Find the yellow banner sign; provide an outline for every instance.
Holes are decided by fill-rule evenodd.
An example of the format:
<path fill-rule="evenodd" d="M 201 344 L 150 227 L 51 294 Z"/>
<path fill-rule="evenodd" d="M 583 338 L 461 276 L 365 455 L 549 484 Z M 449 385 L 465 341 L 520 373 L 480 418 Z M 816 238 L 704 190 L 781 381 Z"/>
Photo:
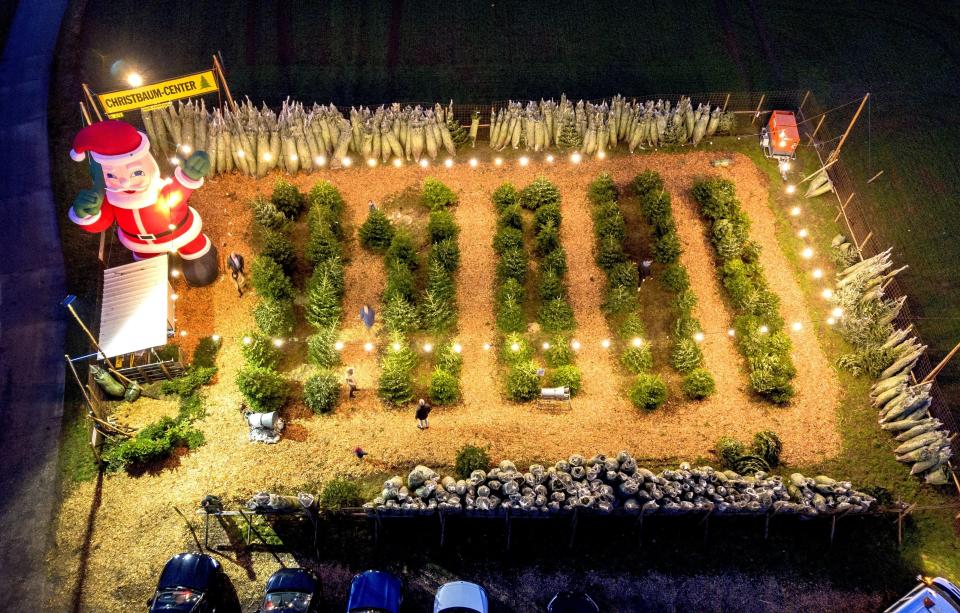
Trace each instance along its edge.
<path fill-rule="evenodd" d="M 202 72 L 126 90 L 121 90 L 103 94 L 98 94 L 99 101 L 109 116 L 118 116 L 124 112 L 147 107 L 155 107 L 179 99 L 197 96 L 218 91 L 218 85 L 212 70 Z"/>

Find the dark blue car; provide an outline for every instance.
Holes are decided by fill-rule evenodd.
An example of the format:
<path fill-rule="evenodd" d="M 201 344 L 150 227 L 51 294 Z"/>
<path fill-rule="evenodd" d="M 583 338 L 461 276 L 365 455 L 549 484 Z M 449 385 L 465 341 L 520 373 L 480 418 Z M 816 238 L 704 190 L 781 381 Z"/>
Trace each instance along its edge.
<path fill-rule="evenodd" d="M 392 574 L 380 571 L 368 570 L 354 577 L 351 586 L 346 613 L 399 613 L 402 597 L 402 587 L 401 580 Z"/>
<path fill-rule="evenodd" d="M 319 611 L 320 604 L 319 581 L 310 571 L 298 568 L 281 569 L 272 574 L 266 584 L 265 597 L 257 613 L 264 613 L 274 611 L 293 611 L 299 613 L 315 613 Z"/>
<path fill-rule="evenodd" d="M 235 597 L 230 599 L 231 592 L 221 565 L 209 555 L 196 553 L 182 553 L 174 556 L 167 562 L 161 574 L 155 594 L 147 603 L 150 613 L 160 612 L 167 613 L 231 613 L 240 609 Z"/>

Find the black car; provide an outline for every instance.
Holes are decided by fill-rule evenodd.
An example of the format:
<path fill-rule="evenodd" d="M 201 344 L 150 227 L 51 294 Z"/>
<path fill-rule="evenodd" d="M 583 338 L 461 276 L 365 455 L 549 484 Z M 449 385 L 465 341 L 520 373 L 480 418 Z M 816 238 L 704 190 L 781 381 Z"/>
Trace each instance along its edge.
<path fill-rule="evenodd" d="M 274 611 L 293 611 L 299 613 L 317 613 L 320 609 L 320 590 L 319 582 L 314 574 L 304 569 L 298 568 L 281 569 L 272 574 L 266 584 L 265 596 L 257 613 L 264 613 Z"/>
<path fill-rule="evenodd" d="M 174 556 L 167 562 L 161 574 L 155 594 L 147 603 L 150 613 L 160 612 L 167 613 L 226 613 L 240 610 L 235 597 L 231 599 L 232 592 L 220 563 L 209 555 L 198 553 L 182 553 Z"/>

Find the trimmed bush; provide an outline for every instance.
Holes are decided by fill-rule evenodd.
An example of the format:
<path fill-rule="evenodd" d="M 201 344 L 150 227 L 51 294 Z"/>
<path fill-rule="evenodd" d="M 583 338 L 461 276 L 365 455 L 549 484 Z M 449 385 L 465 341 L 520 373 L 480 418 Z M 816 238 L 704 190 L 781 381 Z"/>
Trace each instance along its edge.
<path fill-rule="evenodd" d="M 537 254 L 542 257 L 558 248 L 560 244 L 560 235 L 559 228 L 551 222 L 548 221 L 535 236 L 535 249 Z"/>
<path fill-rule="evenodd" d="M 570 338 L 564 335 L 557 335 L 551 339 L 549 348 L 545 351 L 544 356 L 547 365 L 552 368 L 573 364 L 575 355 L 570 345 Z"/>
<path fill-rule="evenodd" d="M 307 292 L 307 300 L 305 308 L 305 319 L 312 325 L 317 328 L 336 326 L 342 317 L 342 309 L 337 289 L 330 281 L 327 275 L 318 281 L 310 285 Z"/>
<path fill-rule="evenodd" d="M 677 261 L 664 267 L 661 277 L 662 284 L 668 289 L 676 293 L 681 292 L 689 288 L 689 278 L 685 267 Z"/>
<path fill-rule="evenodd" d="M 510 400 L 516 402 L 523 402 L 532 400 L 539 396 L 541 380 L 537 373 L 539 367 L 536 362 L 530 361 L 526 361 L 513 366 L 507 376 L 507 395 Z"/>
<path fill-rule="evenodd" d="M 271 197 L 271 201 L 277 209 L 289 219 L 294 220 L 302 213 L 306 203 L 306 199 L 296 186 L 283 179 L 278 179 L 275 183 Z"/>
<path fill-rule="evenodd" d="M 496 295 L 497 303 L 508 299 L 512 299 L 518 302 L 522 301 L 525 294 L 525 288 L 515 279 L 511 278 L 506 280 L 497 288 Z"/>
<path fill-rule="evenodd" d="M 321 494 L 319 503 L 322 509 L 333 511 L 337 511 L 348 508 L 355 508 L 360 507 L 363 503 L 363 497 L 358 483 L 343 477 L 338 477 L 329 482 L 325 485 Z"/>
<path fill-rule="evenodd" d="M 780 455 L 782 451 L 782 443 L 778 435 L 771 431 L 762 431 L 755 433 L 753 440 L 752 449 L 755 455 L 762 457 L 771 467 L 776 467 L 779 463 Z"/>
<path fill-rule="evenodd" d="M 459 235 L 459 228 L 456 223 L 454 216 L 448 211 L 444 210 L 439 210 L 430 212 L 427 228 L 431 243 L 436 243 L 446 239 L 455 238 Z"/>
<path fill-rule="evenodd" d="M 452 404 L 459 400 L 460 395 L 459 382 L 457 376 L 438 367 L 435 367 L 432 373 L 428 393 L 432 402 L 438 405 L 447 405 Z"/>
<path fill-rule="evenodd" d="M 308 378 L 304 385 L 304 402 L 315 414 L 322 414 L 332 412 L 339 402 L 340 392 L 340 383 L 337 376 L 329 370 L 324 370 Z"/>
<path fill-rule="evenodd" d="M 620 359 L 622 364 L 631 372 L 635 374 L 639 374 L 648 371 L 652 366 L 652 355 L 649 343 L 643 342 L 639 347 L 629 344 L 623 351 Z"/>
<path fill-rule="evenodd" d="M 511 205 L 504 209 L 500 214 L 498 221 L 498 226 L 502 228 L 507 227 L 515 228 L 522 231 L 523 227 L 523 219 L 521 209 L 519 205 Z"/>
<path fill-rule="evenodd" d="M 165 380 L 160 383 L 160 393 L 164 395 L 173 394 L 185 398 L 191 396 L 201 387 L 208 384 L 217 373 L 217 367 L 199 367 L 194 364 L 189 367 L 184 375 L 170 380 Z"/>
<path fill-rule="evenodd" d="M 308 291 L 312 286 L 325 282 L 331 284 L 334 288 L 338 299 L 342 300 L 344 292 L 345 274 L 343 263 L 339 258 L 332 258 L 321 262 L 317 264 L 310 278 L 307 282 Z"/>
<path fill-rule="evenodd" d="M 285 274 L 290 275 L 294 269 L 295 263 L 294 247 L 290 238 L 281 232 L 274 230 L 269 230 L 263 234 L 260 255 L 272 259 L 281 267 Z"/>
<path fill-rule="evenodd" d="M 552 271 L 546 271 L 540 277 L 538 291 L 539 297 L 542 302 L 547 302 L 556 299 L 564 299 L 566 296 L 566 290 L 562 278 Z"/>
<path fill-rule="evenodd" d="M 701 213 L 709 219 L 714 220 L 730 217 L 734 210 L 738 206 L 736 197 L 734 184 L 729 180 L 717 178 L 699 180 L 693 187 L 693 194 L 700 207 Z"/>
<path fill-rule="evenodd" d="M 244 341 L 241 345 L 241 353 L 248 365 L 262 368 L 275 369 L 279 363 L 282 355 L 279 349 L 275 347 L 271 339 L 264 335 L 256 332 L 251 332 L 244 337 Z M 248 338 L 250 342 L 246 342 Z"/>
<path fill-rule="evenodd" d="M 390 343 L 381 360 L 381 373 L 378 383 L 378 394 L 384 401 L 396 405 L 404 404 L 411 401 L 413 397 L 413 388 L 412 371 L 416 361 L 416 357 L 405 338 L 401 335 L 392 333 Z M 393 343 L 399 343 L 400 348 L 397 352 L 393 348 Z"/>
<path fill-rule="evenodd" d="M 599 174 L 595 180 L 591 182 L 588 188 L 588 199 L 595 205 L 605 202 L 616 201 L 619 196 L 619 191 L 611 176 L 608 173 L 604 172 Z"/>
<path fill-rule="evenodd" d="M 274 300 L 266 298 L 260 300 L 254 308 L 253 317 L 258 328 L 266 335 L 271 337 L 288 335 L 293 332 L 295 321 L 293 302 L 289 300 Z"/>
<path fill-rule="evenodd" d="M 731 437 L 725 436 L 718 439 L 715 445 L 714 449 L 718 456 L 723 467 L 731 470 L 735 469 L 744 453 L 744 447 L 741 442 Z"/>
<path fill-rule="evenodd" d="M 277 208 L 270 200 L 265 199 L 258 195 L 251 203 L 254 224 L 266 229 L 275 230 L 280 230 L 286 227 L 289 221 L 287 217 L 281 212 Z"/>
<path fill-rule="evenodd" d="M 632 313 L 623 319 L 623 321 L 620 326 L 619 333 L 621 338 L 627 341 L 631 341 L 635 338 L 643 338 L 646 334 L 645 327 L 639 315 L 635 313 Z"/>
<path fill-rule="evenodd" d="M 683 373 L 689 373 L 702 364 L 703 357 L 699 346 L 693 338 L 685 337 L 676 341 L 671 352 L 671 363 L 678 372 Z"/>
<path fill-rule="evenodd" d="M 646 374 L 639 374 L 636 379 L 630 390 L 630 398 L 633 404 L 638 408 L 649 410 L 653 410 L 659 407 L 665 402 L 667 395 L 666 385 L 658 375 Z"/>
<path fill-rule="evenodd" d="M 466 445 L 459 449 L 456 455 L 454 471 L 458 478 L 463 479 L 468 479 L 474 470 L 482 470 L 486 471 L 491 466 L 491 461 L 489 455 L 485 449 L 472 445 Z"/>
<path fill-rule="evenodd" d="M 497 302 L 496 317 L 496 323 L 498 330 L 505 333 L 514 332 L 523 332 L 526 328 L 523 315 L 521 303 L 512 296 L 508 296 Z"/>
<path fill-rule="evenodd" d="M 175 447 L 197 448 L 204 443 L 203 433 L 195 429 L 189 421 L 180 419 L 176 420 L 164 417 L 142 429 L 135 437 L 107 446 L 103 455 L 103 459 L 109 471 L 139 468 L 168 457 Z"/>
<path fill-rule="evenodd" d="M 279 264 L 269 257 L 259 256 L 254 259 L 251 269 L 251 283 L 260 297 L 276 300 L 286 300 L 291 298 L 293 294 L 293 286 L 291 281 Z"/>
<path fill-rule="evenodd" d="M 569 387 L 571 395 L 575 395 L 582 389 L 582 379 L 580 369 L 574 365 L 570 364 L 557 367 L 550 375 L 550 387 Z"/>
<path fill-rule="evenodd" d="M 414 275 L 410 269 L 401 263 L 394 263 L 391 265 L 387 265 L 387 276 L 386 285 L 383 296 L 383 301 L 388 302 L 395 296 L 399 296 L 410 302 L 414 302 L 416 288 Z"/>
<path fill-rule="evenodd" d="M 661 236 L 655 241 L 653 251 L 654 261 L 661 264 L 671 264 L 677 262 L 682 252 L 681 243 L 676 233 L 672 231 Z"/>
<path fill-rule="evenodd" d="M 615 286 L 617 287 L 607 288 L 601 308 L 605 314 L 612 316 L 620 315 L 634 311 L 638 306 L 637 292 L 635 287 Z"/>
<path fill-rule="evenodd" d="M 405 266 L 411 270 L 417 270 L 419 263 L 417 252 L 418 250 L 411 235 L 405 230 L 398 230 L 394 235 L 386 254 L 385 264 L 389 267 L 399 264 Z"/>
<path fill-rule="evenodd" d="M 539 268 L 542 273 L 551 271 L 562 277 L 566 274 L 568 270 L 565 251 L 562 246 L 548 253 L 543 257 Z"/>
<path fill-rule="evenodd" d="M 555 204 L 559 205 L 561 199 L 559 191 L 553 183 L 542 176 L 537 178 L 520 192 L 519 204 L 524 208 L 534 211 L 545 205 Z"/>
<path fill-rule="evenodd" d="M 325 261 L 332 260 L 342 260 L 343 256 L 342 246 L 334 233 L 329 226 L 323 225 L 318 225 L 310 230 L 305 249 L 305 255 L 308 262 L 314 266 L 318 265 Z"/>
<path fill-rule="evenodd" d="M 442 210 L 448 207 L 453 206 L 457 203 L 457 195 L 447 186 L 435 178 L 429 177 L 424 180 L 422 192 L 423 203 L 432 211 Z"/>
<path fill-rule="evenodd" d="M 685 395 L 690 399 L 699 400 L 706 398 L 713 394 L 716 388 L 714 380 L 711 374 L 705 368 L 696 368 L 687 374 L 683 379 L 682 388 Z"/>
<path fill-rule="evenodd" d="M 626 237 L 626 226 L 625 221 L 615 204 L 611 203 L 604 208 L 610 209 L 610 213 L 600 213 L 594 215 L 594 230 L 595 236 L 599 238 L 608 237 L 613 237 L 622 242 Z"/>
<path fill-rule="evenodd" d="M 254 412 L 269 412 L 278 410 L 285 404 L 289 392 L 288 385 L 281 375 L 270 369 L 252 366 L 247 366 L 238 371 L 236 378 L 236 385 Z"/>
<path fill-rule="evenodd" d="M 651 193 L 656 193 L 664 190 L 664 185 L 662 179 L 658 173 L 652 170 L 645 170 L 637 175 L 632 182 L 631 186 L 635 194 L 642 197 Z"/>
<path fill-rule="evenodd" d="M 359 229 L 358 234 L 362 247 L 376 253 L 384 253 L 390 245 L 394 234 L 394 229 L 392 224 L 383 211 L 379 208 L 375 208 L 369 212 L 366 220 Z"/>
<path fill-rule="evenodd" d="M 432 266 L 436 264 L 440 265 L 446 272 L 451 273 L 455 272 L 459 266 L 460 258 L 460 252 L 458 243 L 455 238 L 449 238 L 433 244 L 428 255 L 428 265 Z"/>
<path fill-rule="evenodd" d="M 525 281 L 528 270 L 528 256 L 522 249 L 514 249 L 505 251 L 498 262 L 496 268 L 497 279 L 502 283 L 508 279 L 514 279 L 522 285 Z"/>
<path fill-rule="evenodd" d="M 495 252 L 498 256 L 508 249 L 519 249 L 523 247 L 523 233 L 514 227 L 504 226 L 499 229 L 494 236 L 492 244 Z"/>
<path fill-rule="evenodd" d="M 507 182 L 500 185 L 492 194 L 492 201 L 498 213 L 502 213 L 507 208 L 518 203 L 519 196 L 515 187 L 511 183 Z"/>
<path fill-rule="evenodd" d="M 210 336 L 206 336 L 201 338 L 194 350 L 193 357 L 191 365 L 196 368 L 200 367 L 205 368 L 215 367 L 216 356 L 221 346 L 222 342 L 219 338 L 215 340 Z"/>
<path fill-rule="evenodd" d="M 638 268 L 635 262 L 630 261 L 615 265 L 607 272 L 608 287 L 624 286 L 635 290 L 639 285 L 639 273 Z"/>
<path fill-rule="evenodd" d="M 566 300 L 559 298 L 542 303 L 538 313 L 538 320 L 543 330 L 548 333 L 565 332 L 573 329 L 576 325 L 572 308 Z"/>
<path fill-rule="evenodd" d="M 551 223 L 556 227 L 560 227 L 562 220 L 562 215 L 559 205 L 551 204 L 539 208 L 535 211 L 533 228 L 535 233 L 539 233 L 546 225 Z"/>
<path fill-rule="evenodd" d="M 321 328 L 314 334 L 308 337 L 307 342 L 308 358 L 311 363 L 321 368 L 331 368 L 340 364 L 341 358 L 340 352 L 336 350 L 336 344 L 338 336 L 338 332 L 335 326 Z"/>
<path fill-rule="evenodd" d="M 456 306 L 452 299 L 437 290 L 427 290 L 420 305 L 421 320 L 425 328 L 432 332 L 440 332 L 447 331 L 456 324 Z"/>
<path fill-rule="evenodd" d="M 346 204 L 340 193 L 334 185 L 328 181 L 320 181 L 312 187 L 307 197 L 312 208 L 328 212 L 335 218 L 339 218 L 343 216 L 346 208 Z"/>

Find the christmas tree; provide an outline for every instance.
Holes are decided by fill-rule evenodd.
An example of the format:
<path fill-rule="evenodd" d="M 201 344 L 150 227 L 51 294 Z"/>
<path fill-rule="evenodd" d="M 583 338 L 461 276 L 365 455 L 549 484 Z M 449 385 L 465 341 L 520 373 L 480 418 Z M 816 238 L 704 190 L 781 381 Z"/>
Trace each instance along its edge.
<path fill-rule="evenodd" d="M 459 149 L 470 141 L 470 135 L 466 129 L 455 118 L 452 112 L 446 112 L 446 124 L 456 148 Z"/>
<path fill-rule="evenodd" d="M 571 114 L 567 113 L 562 116 L 561 123 L 561 127 L 557 142 L 558 146 L 563 150 L 578 149 L 582 146 L 582 138 L 578 132 L 576 125 L 575 117 Z"/>

